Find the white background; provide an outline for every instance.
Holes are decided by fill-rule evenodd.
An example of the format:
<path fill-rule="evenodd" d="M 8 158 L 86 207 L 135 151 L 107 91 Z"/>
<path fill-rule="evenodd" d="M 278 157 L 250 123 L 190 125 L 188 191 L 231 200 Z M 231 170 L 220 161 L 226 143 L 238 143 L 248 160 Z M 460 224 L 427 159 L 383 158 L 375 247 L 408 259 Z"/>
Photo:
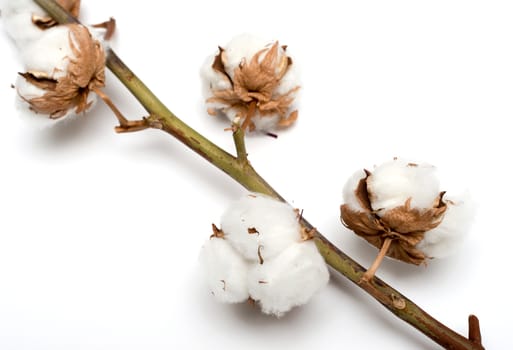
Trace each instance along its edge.
<path fill-rule="evenodd" d="M 252 32 L 287 44 L 296 64 L 301 67 L 303 84 L 299 122 L 276 139 L 254 135 L 247 140 L 251 161 L 261 174 L 335 244 L 368 267 L 377 251 L 342 227 L 338 219 L 343 183 L 355 171 L 400 156 L 437 165 L 444 189 L 452 193 L 469 189 L 478 203 L 478 213 L 468 239 L 453 257 L 417 267 L 386 259 L 378 274 L 442 322 L 466 335 L 468 313 L 475 313 L 481 318 L 484 343 L 488 349 L 512 348 L 511 253 L 513 243 L 511 165 L 513 101 L 513 4 L 509 1 L 267 1 L 160 1 L 124 2 L 83 0 L 82 20 L 87 23 L 100 22 L 113 15 L 119 24 L 112 45 L 120 56 L 179 117 L 226 149 L 233 150 L 230 134 L 222 130 L 227 124 L 206 114 L 202 101 L 198 70 L 206 56 L 240 32 Z M 334 275 L 330 284 L 311 303 L 278 319 L 264 316 L 248 305 L 229 306 L 217 304 L 198 278 L 197 254 L 227 204 L 245 192 L 240 186 L 168 135 L 155 130 L 117 136 L 113 131 L 115 119 L 103 104 L 84 117 L 47 130 L 37 130 L 20 121 L 13 106 L 15 91 L 10 87 L 22 67 L 13 45 L 3 32 L 0 38 L 0 349 L 296 349 L 329 348 L 352 349 L 432 349 L 438 346 L 390 313 L 343 277 Z M 145 113 L 110 73 L 106 91 L 127 116 L 137 119 Z"/>

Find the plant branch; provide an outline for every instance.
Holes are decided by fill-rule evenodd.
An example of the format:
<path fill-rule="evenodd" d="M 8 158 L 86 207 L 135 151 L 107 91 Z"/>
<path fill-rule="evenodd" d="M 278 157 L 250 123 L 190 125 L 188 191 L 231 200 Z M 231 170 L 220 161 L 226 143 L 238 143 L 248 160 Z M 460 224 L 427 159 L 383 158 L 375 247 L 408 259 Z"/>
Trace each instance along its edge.
<path fill-rule="evenodd" d="M 284 200 L 255 170 L 248 162 L 240 162 L 238 158 L 225 151 L 191 128 L 173 114 L 120 59 L 112 50 L 107 49 L 107 66 L 149 113 L 149 117 L 145 119 L 150 127 L 162 130 L 176 138 L 202 157 L 227 174 L 248 190 L 269 195 L 284 202 Z M 484 350 L 477 336 L 474 320 L 469 327 L 473 329 L 471 339 L 467 339 L 439 322 L 407 298 L 380 279 L 376 277 L 367 283 L 358 284 L 366 270 L 363 267 L 332 244 L 318 231 L 314 240 L 321 254 L 330 266 L 364 290 L 394 314 L 420 331 L 445 348 L 457 350 Z M 78 22 L 52 0 L 34 0 L 60 23 Z M 305 219 L 301 217 L 301 222 L 305 229 L 310 230 L 315 228 Z M 237 154 L 245 153 L 245 148 L 240 147 L 240 142 L 237 148 Z"/>

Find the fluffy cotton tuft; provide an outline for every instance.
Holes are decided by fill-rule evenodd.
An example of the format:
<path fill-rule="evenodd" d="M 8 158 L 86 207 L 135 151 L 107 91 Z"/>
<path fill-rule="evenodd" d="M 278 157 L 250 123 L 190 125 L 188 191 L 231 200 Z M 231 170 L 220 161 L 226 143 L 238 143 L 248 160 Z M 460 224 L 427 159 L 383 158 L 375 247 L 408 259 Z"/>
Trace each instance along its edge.
<path fill-rule="evenodd" d="M 462 242 L 465 238 L 470 229 L 475 213 L 475 207 L 473 201 L 467 193 L 462 199 L 454 198 L 445 198 L 448 206 L 443 219 L 439 226 L 432 230 L 426 232 L 423 239 L 416 247 L 422 251 L 427 256 L 431 258 L 443 258 L 449 256 L 460 247 Z"/>
<path fill-rule="evenodd" d="M 223 61 L 226 72 L 232 78 L 234 77 L 236 68 L 245 60 L 249 60 L 259 51 L 270 46 L 273 42 L 248 33 L 244 33 L 233 38 L 226 44 L 224 48 L 227 60 Z"/>
<path fill-rule="evenodd" d="M 266 132 L 270 130 L 291 125 L 297 119 L 297 111 L 294 107 L 294 102 L 300 86 L 298 70 L 292 59 L 288 56 L 286 46 L 280 46 L 277 41 L 270 41 L 248 34 L 244 34 L 233 38 L 225 47 L 220 47 L 218 53 L 207 58 L 200 71 L 203 83 L 203 90 L 209 114 L 226 116 L 232 123 L 237 123 L 245 129 L 251 131 L 255 130 Z"/>
<path fill-rule="evenodd" d="M 235 202 L 226 210 L 221 219 L 221 228 L 224 233 L 225 237 L 237 250 L 243 256 L 251 262 L 257 262 L 264 261 L 277 255 L 290 245 L 301 240 L 300 232 L 301 228 L 297 218 L 297 214 L 291 206 L 260 194 L 251 194 L 241 198 Z"/>
<path fill-rule="evenodd" d="M 349 178 L 344 186 L 343 191 L 343 195 L 344 203 L 348 205 L 352 210 L 356 211 L 360 211 L 364 210 L 359 199 L 356 194 L 356 190 L 361 180 L 365 179 L 367 176 L 366 172 L 362 169 L 357 171 Z"/>
<path fill-rule="evenodd" d="M 32 42 L 38 39 L 42 36 L 44 31 L 32 23 L 33 15 L 41 17 L 45 16 L 46 12 L 32 0 L 5 0 L 0 3 L 0 8 L 5 29 L 8 34 L 20 49 L 28 43 Z"/>
<path fill-rule="evenodd" d="M 377 211 L 380 216 L 388 210 L 404 204 L 407 200 L 411 198 L 411 207 L 418 208 L 428 208 L 432 206 L 440 192 L 440 188 L 439 181 L 435 173 L 436 168 L 428 164 L 418 164 L 402 159 L 394 159 L 375 168 L 367 181 L 368 190 L 371 197 L 373 209 Z"/>
<path fill-rule="evenodd" d="M 253 265 L 249 273 L 249 292 L 253 299 L 258 301 L 264 313 L 280 316 L 294 307 L 307 303 L 329 280 L 329 272 L 313 241 L 293 244 L 273 259 L 262 264 Z"/>
<path fill-rule="evenodd" d="M 29 44 L 22 50 L 20 50 L 23 63 L 28 70 L 37 74 L 43 73 L 46 77 L 53 79 L 57 79 L 66 75 L 66 71 L 70 61 L 76 58 L 72 49 L 70 41 L 73 37 L 68 26 L 57 26 L 46 30 L 40 39 Z"/>
<path fill-rule="evenodd" d="M 248 300 L 249 296 L 247 282 L 248 262 L 243 259 L 225 239 L 221 238 L 213 237 L 206 242 L 201 251 L 200 256 L 200 262 L 209 288 L 217 301 L 225 303 L 240 303 Z"/>
<path fill-rule="evenodd" d="M 203 265 L 209 287 L 217 300 L 225 303 L 242 302 L 249 298 L 257 302 L 264 313 L 280 316 L 294 307 L 305 304 L 328 282 L 329 275 L 326 265 L 315 244 L 304 235 L 304 231 L 298 223 L 296 213 L 289 205 L 259 194 L 250 194 L 233 203 L 222 217 L 222 229 L 215 227 L 213 237 L 204 245 L 199 262 Z"/>

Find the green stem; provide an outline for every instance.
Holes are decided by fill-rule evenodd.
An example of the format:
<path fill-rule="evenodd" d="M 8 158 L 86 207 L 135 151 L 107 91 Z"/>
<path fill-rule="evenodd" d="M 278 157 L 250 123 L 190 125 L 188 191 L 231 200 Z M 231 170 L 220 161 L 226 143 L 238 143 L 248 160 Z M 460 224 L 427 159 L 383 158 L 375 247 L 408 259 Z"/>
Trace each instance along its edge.
<path fill-rule="evenodd" d="M 173 136 L 218 168 L 223 171 L 248 190 L 269 195 L 280 200 L 285 201 L 255 170 L 247 161 L 240 161 L 241 157 L 245 160 L 245 148 L 240 141 L 239 135 L 233 135 L 236 143 L 238 158 L 231 155 L 188 126 L 172 113 L 121 60 L 110 48 L 107 53 L 107 66 L 149 113 L 147 120 L 149 126 L 162 130 Z M 369 281 L 360 282 L 366 270 L 359 264 L 337 248 L 321 234 L 317 233 L 315 239 L 318 249 L 329 265 L 334 269 L 363 289 L 394 314 L 420 331 L 445 348 L 457 350 L 483 350 L 482 344 L 474 339 L 470 340 L 460 335 L 436 320 L 407 298 L 377 277 Z M 60 23 L 77 22 L 53 0 L 34 0 Z M 306 229 L 314 229 L 303 217 L 302 222 Z M 477 334 L 475 316 L 472 320 L 473 334 Z"/>
<path fill-rule="evenodd" d="M 238 123 L 233 125 L 233 128 L 235 128 L 233 132 L 233 139 L 237 154 L 237 158 L 240 163 L 248 162 L 247 156 L 247 153 L 245 143 L 245 132 L 244 130 Z"/>

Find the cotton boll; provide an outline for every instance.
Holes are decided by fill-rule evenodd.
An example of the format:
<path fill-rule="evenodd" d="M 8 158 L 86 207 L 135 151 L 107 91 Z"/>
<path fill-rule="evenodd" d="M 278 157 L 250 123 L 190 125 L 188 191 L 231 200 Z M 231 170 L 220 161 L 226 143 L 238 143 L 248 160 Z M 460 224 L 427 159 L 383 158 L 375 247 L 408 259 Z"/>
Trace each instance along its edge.
<path fill-rule="evenodd" d="M 91 96 L 91 92 L 96 92 L 105 86 L 105 52 L 100 42 L 94 39 L 87 27 L 77 24 L 69 24 L 64 26 L 53 27 L 45 31 L 44 35 L 38 40 L 30 45 L 22 52 L 25 65 L 26 73 L 20 73 L 27 82 L 44 91 L 43 96 L 38 89 L 26 90 L 32 94 L 37 92 L 37 96 L 31 98 L 25 95 L 23 84 L 19 84 L 21 88 L 17 90 L 23 101 L 30 105 L 30 109 L 40 115 L 47 115 L 53 119 L 66 117 L 72 113 L 79 114 L 83 113 L 92 107 L 95 98 Z"/>
<path fill-rule="evenodd" d="M 239 252 L 247 259 L 253 262 L 258 262 L 265 261 L 275 256 L 293 243 L 301 241 L 301 228 L 298 222 L 296 212 L 288 204 L 281 202 L 260 194 L 250 194 L 233 203 L 226 211 L 221 218 L 221 228 L 224 234 L 225 239 L 231 243 L 235 248 Z"/>
<path fill-rule="evenodd" d="M 475 208 L 469 195 L 467 195 L 461 200 L 449 197 L 444 200 L 447 202 L 447 209 L 443 219 L 439 226 L 432 230 L 428 231 L 424 234 L 424 238 L 416 247 L 420 250 L 427 256 L 433 258 L 443 258 L 448 256 L 454 252 L 463 242 L 470 229 L 475 211 Z"/>
<path fill-rule="evenodd" d="M 329 280 L 329 273 L 326 265 L 322 257 L 319 253 L 313 241 L 308 241 L 293 244 L 276 257 L 261 264 L 254 265 L 250 270 L 248 276 L 249 293 L 254 300 L 258 301 L 263 313 L 280 316 L 294 307 L 307 303 Z"/>
<path fill-rule="evenodd" d="M 203 89 L 209 114 L 227 117 L 230 121 L 248 131 L 261 131 L 266 132 L 278 128 L 290 126 L 297 118 L 298 112 L 294 108 L 293 104 L 300 87 L 297 70 L 292 59 L 286 54 L 286 47 L 282 46 L 276 41 L 267 41 L 253 35 L 246 34 L 236 37 L 225 46 L 220 47 L 216 55 L 209 56 L 203 65 L 200 72 L 203 82 Z"/>
<path fill-rule="evenodd" d="M 349 178 L 344 186 L 343 191 L 343 197 L 344 203 L 348 205 L 352 210 L 356 211 L 360 211 L 364 210 L 359 199 L 358 199 L 356 195 L 356 191 L 361 180 L 365 179 L 367 176 L 366 172 L 362 169 L 357 171 Z"/>
<path fill-rule="evenodd" d="M 203 271 L 209 288 L 217 301 L 225 303 L 237 303 L 246 301 L 249 297 L 247 283 L 247 278 L 248 264 L 233 248 L 225 239 L 221 238 L 213 237 L 206 242 L 201 251 L 200 256 L 200 264 Z"/>
<path fill-rule="evenodd" d="M 439 182 L 435 174 L 435 168 L 427 164 L 415 164 L 399 158 L 376 167 L 367 180 L 367 187 L 371 201 L 372 208 L 378 211 L 378 215 L 383 215 L 388 210 L 403 205 L 411 197 L 411 208 L 430 208 L 433 204 L 440 192 L 440 187 Z"/>

